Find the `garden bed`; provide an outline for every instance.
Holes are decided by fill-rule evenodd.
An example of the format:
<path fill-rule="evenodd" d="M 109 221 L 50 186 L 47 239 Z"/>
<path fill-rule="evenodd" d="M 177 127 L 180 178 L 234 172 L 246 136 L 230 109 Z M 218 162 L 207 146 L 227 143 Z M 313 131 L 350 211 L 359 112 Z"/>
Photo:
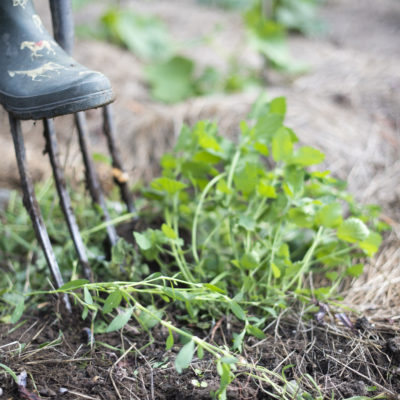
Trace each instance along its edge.
<path fill-rule="evenodd" d="M 44 399 L 151 399 L 164 400 L 187 399 L 210 399 L 210 391 L 219 389 L 219 379 L 214 362 L 209 359 L 194 359 L 190 368 L 179 375 L 172 364 L 180 347 L 175 345 L 170 351 L 165 351 L 165 342 L 168 332 L 161 329 L 154 330 L 151 340 L 131 325 L 121 333 L 96 335 L 93 349 L 88 342 L 88 337 L 84 330 L 89 328 L 76 312 L 75 317 L 62 313 L 55 315 L 53 311 L 57 304 L 46 305 L 36 316 L 22 318 L 23 324 L 11 332 L 10 326 L 2 325 L 0 329 L 0 354 L 2 361 L 17 373 L 26 370 L 29 377 L 28 391 L 34 392 L 36 388 Z M 344 326 L 342 321 L 332 315 L 326 315 L 324 323 L 317 323 L 312 315 L 292 312 L 284 314 L 266 329 L 266 338 L 261 341 L 251 338 L 246 341 L 243 355 L 249 363 L 279 372 L 282 366 L 287 366 L 284 373 L 289 381 L 300 380 L 316 398 L 322 394 L 326 398 L 345 399 L 355 396 L 370 396 L 385 394 L 379 398 L 397 399 L 400 391 L 400 327 L 397 322 L 388 320 L 369 322 L 366 318 L 349 316 L 354 327 Z M 238 376 L 228 391 L 228 399 L 270 399 L 271 385 L 250 376 L 260 372 L 240 367 Z M 202 333 L 218 344 L 229 343 L 232 336 L 232 322 L 224 319 L 216 322 L 210 330 Z M 11 378 L 3 376 L 0 381 L 4 399 L 18 398 L 18 390 Z M 63 388 L 69 391 L 61 396 L 59 390 Z M 288 387 L 288 398 L 292 398 Z"/>

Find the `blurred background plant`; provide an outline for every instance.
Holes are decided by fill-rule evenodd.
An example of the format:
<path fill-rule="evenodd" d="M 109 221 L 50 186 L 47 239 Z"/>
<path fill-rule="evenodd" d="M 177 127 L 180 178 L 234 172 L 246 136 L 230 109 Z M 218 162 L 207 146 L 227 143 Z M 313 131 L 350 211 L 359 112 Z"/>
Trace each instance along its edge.
<path fill-rule="evenodd" d="M 94 26 L 86 24 L 77 27 L 78 34 L 82 37 L 89 37 L 107 41 L 133 52 L 143 63 L 145 67 L 144 77 L 155 99 L 167 103 L 179 102 L 191 97 L 219 92 L 238 92 L 256 86 L 265 86 L 263 68 L 259 70 L 241 65 L 238 61 L 238 54 L 228 54 L 222 56 L 228 59 L 228 71 L 221 71 L 213 66 L 200 66 L 191 57 L 182 54 L 187 46 L 197 46 L 192 43 L 179 43 L 174 40 L 162 20 L 155 16 L 138 14 L 133 8 L 117 4 L 111 7 L 102 15 Z M 306 65 L 292 58 L 289 50 L 287 37 L 290 32 L 307 35 L 314 35 L 322 32 L 322 25 L 317 16 L 318 7 L 322 0 L 197 0 L 206 6 L 220 7 L 236 13 L 241 13 L 247 37 L 247 44 L 262 56 L 265 62 L 265 66 L 287 74 L 298 74 L 306 71 Z M 92 0 L 75 0 L 74 4 L 77 9 L 84 7 Z M 198 43 L 212 42 L 214 33 L 210 33 L 198 41 Z"/>

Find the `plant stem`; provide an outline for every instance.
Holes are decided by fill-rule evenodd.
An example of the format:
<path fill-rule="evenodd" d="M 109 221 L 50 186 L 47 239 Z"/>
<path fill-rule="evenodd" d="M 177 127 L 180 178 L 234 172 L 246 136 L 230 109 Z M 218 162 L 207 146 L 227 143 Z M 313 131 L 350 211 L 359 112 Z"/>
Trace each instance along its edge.
<path fill-rule="evenodd" d="M 193 257 L 196 263 L 200 263 L 197 248 L 197 229 L 199 217 L 203 204 L 208 193 L 215 184 L 224 177 L 226 176 L 226 172 L 213 178 L 207 185 L 204 189 L 200 197 L 199 202 L 196 208 L 192 228 L 192 251 Z"/>
<path fill-rule="evenodd" d="M 298 279 L 298 284 L 297 288 L 300 289 L 301 285 L 301 279 L 302 277 L 308 269 L 310 267 L 312 258 L 314 254 L 316 248 L 321 240 L 323 231 L 323 227 L 320 227 L 317 233 L 311 246 L 308 250 L 303 259 L 302 265 L 301 267 L 296 274 L 289 283 L 284 286 L 283 291 L 287 291 Z"/>

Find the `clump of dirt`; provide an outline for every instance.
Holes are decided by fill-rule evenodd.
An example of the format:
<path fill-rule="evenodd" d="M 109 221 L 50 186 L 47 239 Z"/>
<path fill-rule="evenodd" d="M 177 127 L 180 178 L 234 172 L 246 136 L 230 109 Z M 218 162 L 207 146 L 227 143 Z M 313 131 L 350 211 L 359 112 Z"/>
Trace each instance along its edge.
<path fill-rule="evenodd" d="M 160 328 L 153 329 L 151 337 L 144 335 L 133 324 L 124 328 L 123 332 L 95 335 L 93 347 L 87 333 L 91 322 L 81 320 L 79 311 L 71 315 L 54 314 L 49 310 L 43 310 L 34 316 L 25 317 L 22 324 L 16 327 L 6 324 L 0 325 L 0 361 L 18 374 L 25 370 L 28 375 L 27 391 L 44 399 L 156 399 L 161 400 L 184 399 L 210 399 L 210 392 L 219 389 L 219 379 L 214 361 L 206 355 L 204 359 L 194 358 L 190 367 L 181 374 L 176 373 L 173 363 L 181 345 L 176 345 L 171 350 L 165 351 L 165 340 L 169 333 Z M 297 383 L 302 390 L 314 395 L 323 394 L 325 398 L 346 398 L 370 394 L 386 393 L 388 397 L 395 399 L 400 391 L 400 325 L 390 320 L 372 323 L 364 318 L 354 319 L 350 327 L 342 324 L 340 319 L 327 315 L 322 323 L 318 323 L 312 316 L 291 314 L 279 319 L 265 329 L 266 338 L 261 340 L 249 337 L 246 341 L 241 358 L 255 367 L 251 369 L 239 366 L 236 378 L 228 390 L 228 399 L 270 399 L 273 389 L 256 367 L 263 367 L 278 374 L 284 374 L 288 381 Z M 201 332 L 204 336 L 220 345 L 225 343 L 230 345 L 233 332 L 241 330 L 234 323 L 223 318 L 207 332 Z M 19 399 L 18 388 L 7 373 L 0 373 L 0 387 L 3 391 L 5 399 Z"/>

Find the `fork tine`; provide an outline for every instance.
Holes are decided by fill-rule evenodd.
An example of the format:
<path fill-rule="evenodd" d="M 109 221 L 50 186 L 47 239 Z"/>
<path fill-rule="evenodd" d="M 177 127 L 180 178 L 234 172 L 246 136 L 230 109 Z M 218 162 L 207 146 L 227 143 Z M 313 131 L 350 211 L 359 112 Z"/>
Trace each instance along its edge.
<path fill-rule="evenodd" d="M 84 112 L 79 112 L 75 114 L 75 120 L 78 131 L 79 142 L 85 168 L 86 180 L 87 185 L 93 202 L 101 208 L 103 221 L 110 223 L 111 219 L 107 209 L 106 204 L 99 180 L 92 161 L 90 155 L 88 141 L 88 132 L 85 114 Z M 118 242 L 118 237 L 115 228 L 112 224 L 108 224 L 106 228 L 108 241 L 111 246 L 113 246 Z"/>
<path fill-rule="evenodd" d="M 66 183 L 63 170 L 60 163 L 57 141 L 53 121 L 48 119 L 43 120 L 44 128 L 44 134 L 46 141 L 46 151 L 48 152 L 52 168 L 54 178 L 61 206 L 64 216 L 76 250 L 81 267 L 85 276 L 89 281 L 93 281 L 92 271 L 91 271 L 82 238 L 79 231 L 75 216 L 72 211 L 72 209 L 70 197 L 66 188 Z"/>
<path fill-rule="evenodd" d="M 43 250 L 52 275 L 57 288 L 60 288 L 63 284 L 63 279 L 61 275 L 45 225 L 41 213 L 35 194 L 32 179 L 28 170 L 27 167 L 26 155 L 20 120 L 16 119 L 12 114 L 9 114 L 9 119 L 11 131 L 13 139 L 16 156 L 21 181 L 21 185 L 23 193 L 23 203 L 29 214 L 34 228 L 35 234 Z M 62 298 L 67 310 L 71 312 L 72 311 L 68 296 L 65 293 Z"/>
<path fill-rule="evenodd" d="M 92 162 L 89 150 L 88 131 L 85 114 L 84 112 L 79 112 L 75 114 L 75 122 L 77 127 L 80 147 L 85 167 L 86 181 L 93 202 L 99 206 L 102 211 L 102 217 L 105 222 L 110 222 L 110 217 L 107 209 L 106 204 L 99 180 Z M 54 1 L 50 0 L 50 5 L 52 18 L 53 28 L 55 39 L 64 50 L 70 54 L 72 53 L 74 36 L 74 27 L 71 0 L 60 0 Z M 112 247 L 116 244 L 118 237 L 114 227 L 110 224 L 106 227 L 108 242 Z"/>
<path fill-rule="evenodd" d="M 133 198 L 128 186 L 128 178 L 122 163 L 122 159 L 118 148 L 116 142 L 115 124 L 113 119 L 112 108 L 110 104 L 103 107 L 103 131 L 106 137 L 108 148 L 112 158 L 113 173 L 114 181 L 119 187 L 122 200 L 125 202 L 128 212 L 133 213 L 136 211 L 133 203 Z"/>

